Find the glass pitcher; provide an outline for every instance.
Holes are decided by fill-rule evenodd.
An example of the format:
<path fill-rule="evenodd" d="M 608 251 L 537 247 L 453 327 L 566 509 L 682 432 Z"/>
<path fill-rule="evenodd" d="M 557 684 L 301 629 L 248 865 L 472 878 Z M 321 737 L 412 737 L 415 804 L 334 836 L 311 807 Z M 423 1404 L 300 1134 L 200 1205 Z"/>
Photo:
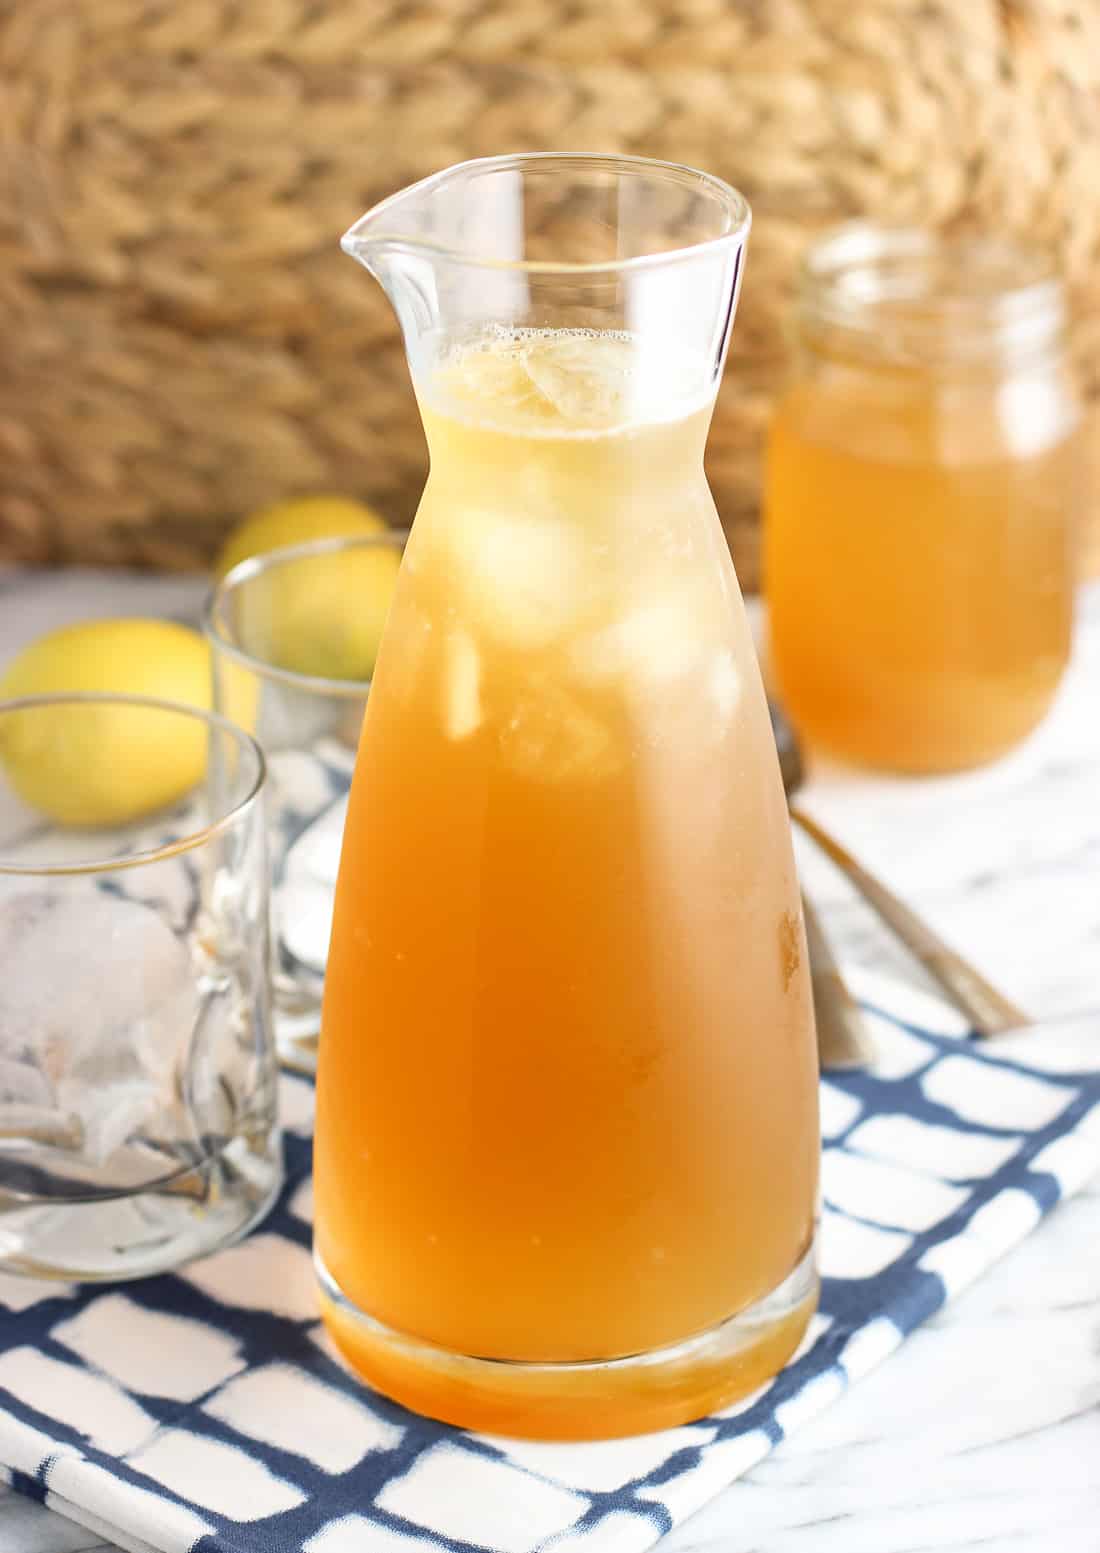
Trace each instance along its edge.
<path fill-rule="evenodd" d="M 343 245 L 383 283 L 401 322 L 432 465 L 407 548 L 372 688 L 349 806 L 324 999 L 316 1122 L 316 1257 L 325 1321 L 349 1361 L 378 1389 L 422 1412 L 461 1425 L 547 1439 L 646 1431 L 700 1416 L 757 1386 L 781 1367 L 802 1336 L 817 1294 L 813 1252 L 819 1143 L 811 1000 L 789 825 L 766 708 L 738 586 L 703 471 L 704 445 L 738 294 L 750 210 L 733 188 L 690 169 L 628 157 L 529 155 L 468 162 L 385 201 L 351 228 Z"/>

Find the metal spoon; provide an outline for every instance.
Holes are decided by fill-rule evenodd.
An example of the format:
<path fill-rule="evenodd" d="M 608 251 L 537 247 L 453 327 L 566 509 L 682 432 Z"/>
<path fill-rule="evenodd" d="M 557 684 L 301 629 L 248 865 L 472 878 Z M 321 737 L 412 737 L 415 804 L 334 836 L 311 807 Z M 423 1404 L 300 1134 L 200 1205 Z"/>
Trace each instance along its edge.
<path fill-rule="evenodd" d="M 791 801 L 790 816 L 843 873 L 895 935 L 908 948 L 966 1018 L 977 1036 L 992 1036 L 1029 1024 L 1029 1017 L 1001 993 L 845 849 L 828 831 Z M 805 771 L 797 735 L 781 709 L 773 703 L 770 707 L 785 791 L 790 801 L 803 784 Z"/>
<path fill-rule="evenodd" d="M 869 1065 L 874 1060 L 875 1049 L 862 1014 L 845 981 L 832 952 L 820 921 L 805 892 L 801 899 L 809 960 L 819 1060 L 821 1069 L 850 1068 Z"/>
<path fill-rule="evenodd" d="M 875 1049 L 860 1008 L 848 988 L 817 913 L 803 890 L 801 901 L 810 972 L 820 1069 L 868 1066 L 874 1060 Z M 792 736 L 790 727 L 777 705 L 769 701 L 769 710 L 780 759 L 782 777 L 786 791 L 790 766 L 788 748 Z"/>

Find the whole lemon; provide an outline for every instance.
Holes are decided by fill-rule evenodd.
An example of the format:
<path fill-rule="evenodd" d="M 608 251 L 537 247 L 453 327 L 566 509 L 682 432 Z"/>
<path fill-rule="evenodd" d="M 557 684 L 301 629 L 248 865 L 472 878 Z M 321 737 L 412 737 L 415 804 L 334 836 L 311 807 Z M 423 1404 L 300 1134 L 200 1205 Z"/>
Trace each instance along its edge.
<path fill-rule="evenodd" d="M 267 628 L 267 654 L 277 665 L 306 675 L 343 680 L 366 681 L 371 678 L 398 576 L 401 558 L 397 546 L 384 543 L 339 553 L 307 557 L 272 569 L 261 605 Z"/>
<path fill-rule="evenodd" d="M 0 721 L 0 757 L 12 787 L 26 803 L 63 825 L 102 826 L 124 823 L 179 799 L 203 778 L 209 744 L 204 723 L 148 708 L 92 704 L 12 713 Z M 173 623 L 143 618 L 88 622 L 53 631 L 23 650 L 0 677 L 0 696 L 9 697 L 88 691 L 153 696 L 208 710 L 211 699 L 210 647 L 197 632 Z M 255 690 L 244 671 L 230 688 L 228 712 L 247 725 L 254 718 Z"/>
<path fill-rule="evenodd" d="M 215 575 L 220 578 L 240 562 L 252 556 L 317 539 L 384 532 L 386 525 L 384 520 L 368 506 L 354 499 L 331 495 L 320 495 L 281 502 L 258 511 L 242 521 L 228 536 L 215 563 Z"/>

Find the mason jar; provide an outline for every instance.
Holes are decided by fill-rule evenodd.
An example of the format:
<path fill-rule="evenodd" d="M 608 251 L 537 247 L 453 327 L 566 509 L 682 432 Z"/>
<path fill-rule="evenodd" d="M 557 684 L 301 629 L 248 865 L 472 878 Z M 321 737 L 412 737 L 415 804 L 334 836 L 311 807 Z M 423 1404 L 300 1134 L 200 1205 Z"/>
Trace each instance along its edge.
<path fill-rule="evenodd" d="M 796 373 L 773 418 L 767 459 L 764 554 L 773 665 L 782 699 L 811 744 L 861 764 L 907 772 L 942 772 L 979 765 L 1005 753 L 1036 727 L 1049 707 L 1069 656 L 1074 576 L 1073 553 L 1078 501 L 1077 436 L 1079 412 L 1066 356 L 1064 297 L 1059 277 L 1045 258 L 1002 239 L 950 236 L 858 223 L 832 230 L 806 256 L 796 312 Z"/>

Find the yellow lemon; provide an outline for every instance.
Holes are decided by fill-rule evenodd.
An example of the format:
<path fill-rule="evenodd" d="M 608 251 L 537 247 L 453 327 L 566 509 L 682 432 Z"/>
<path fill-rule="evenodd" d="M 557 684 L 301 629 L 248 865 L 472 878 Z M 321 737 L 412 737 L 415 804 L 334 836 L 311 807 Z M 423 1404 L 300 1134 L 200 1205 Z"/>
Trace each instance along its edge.
<path fill-rule="evenodd" d="M 365 681 L 371 678 L 398 575 L 401 557 L 395 545 L 381 544 L 338 554 L 312 557 L 272 570 L 264 602 L 268 625 L 269 655 L 276 664 L 302 674 L 335 679 Z"/>
<path fill-rule="evenodd" d="M 61 824 L 85 826 L 118 825 L 177 800 L 199 782 L 206 772 L 208 744 L 205 724 L 153 709 L 93 704 L 12 714 L 0 722 L 0 758 L 13 788 L 24 801 Z M 153 696 L 208 710 L 211 700 L 210 647 L 198 633 L 176 624 L 144 618 L 88 622 L 51 632 L 21 652 L 0 678 L 0 696 L 9 697 L 88 691 Z M 246 726 L 254 720 L 256 691 L 250 676 L 241 671 L 227 688 L 227 712 Z"/>
<path fill-rule="evenodd" d="M 231 533 L 225 542 L 215 564 L 215 576 L 222 577 L 242 560 L 287 546 L 305 543 L 315 539 L 384 532 L 386 525 L 383 519 L 365 504 L 349 498 L 330 495 L 319 495 L 279 503 L 256 512 L 241 522 Z"/>

